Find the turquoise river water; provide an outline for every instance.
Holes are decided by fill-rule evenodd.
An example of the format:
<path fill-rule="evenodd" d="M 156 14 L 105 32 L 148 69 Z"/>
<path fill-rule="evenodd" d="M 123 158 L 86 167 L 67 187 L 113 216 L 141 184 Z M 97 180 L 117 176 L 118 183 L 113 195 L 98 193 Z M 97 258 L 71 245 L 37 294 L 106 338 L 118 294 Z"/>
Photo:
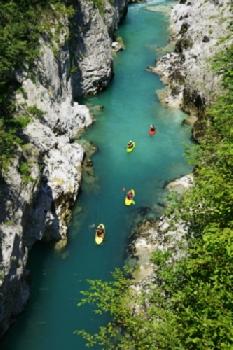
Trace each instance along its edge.
<path fill-rule="evenodd" d="M 1 350 L 51 350 L 51 348 L 58 350 L 82 350 L 86 348 L 82 339 L 72 333 L 76 329 L 95 330 L 102 321 L 93 314 L 89 307 L 76 308 L 76 304 L 80 298 L 80 290 L 86 289 L 87 285 L 86 279 L 98 278 L 109 279 L 114 268 L 123 265 L 128 240 L 134 220 L 142 208 L 153 208 L 154 215 L 158 215 L 164 192 L 163 187 L 165 182 L 185 174 L 191 171 L 184 158 L 184 150 L 190 139 L 190 128 L 180 126 L 185 116 L 181 111 L 168 109 L 159 103 L 155 90 L 163 88 L 159 77 L 144 70 L 147 66 L 153 64 L 156 56 L 156 48 L 165 46 L 168 39 L 168 20 L 163 13 L 148 10 L 147 6 L 160 2 L 149 0 L 147 4 L 130 6 L 128 16 L 118 32 L 123 38 L 127 49 L 115 58 L 115 78 L 107 90 L 99 95 L 86 101 L 92 105 L 104 105 L 104 110 L 96 116 L 96 122 L 87 132 L 84 137 L 97 145 L 99 151 L 93 156 L 94 168 L 96 177 L 94 183 L 83 180 L 82 190 L 77 202 L 69 229 L 70 238 L 68 246 L 65 251 L 59 253 L 45 245 L 37 245 L 32 249 L 29 265 L 31 272 L 31 298 L 24 312 L 18 318 L 0 344 Z M 93 224 L 102 223 L 106 225 L 106 242 L 100 246 L 95 246 Z M 123 187 L 136 189 L 136 205 L 132 207 L 125 207 Z M 126 154 L 125 147 L 129 139 L 135 140 L 137 144 L 136 149 L 130 154 Z M 151 122 L 157 126 L 158 132 L 155 137 L 148 137 L 148 127 Z M 160 1 L 163 5 L 168 5 L 169 1 Z"/>

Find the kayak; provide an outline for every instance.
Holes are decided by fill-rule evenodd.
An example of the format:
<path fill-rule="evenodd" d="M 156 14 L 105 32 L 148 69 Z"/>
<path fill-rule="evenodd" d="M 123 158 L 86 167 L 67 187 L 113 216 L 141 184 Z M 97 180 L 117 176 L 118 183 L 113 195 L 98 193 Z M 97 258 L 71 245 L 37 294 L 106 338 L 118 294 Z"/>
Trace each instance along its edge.
<path fill-rule="evenodd" d="M 130 200 L 127 196 L 126 194 L 125 199 L 125 201 L 124 202 L 126 206 L 135 205 L 134 196 L 135 198 L 135 191 L 133 189 L 129 190 L 133 193 L 133 196 Z"/>
<path fill-rule="evenodd" d="M 136 143 L 134 141 L 133 143 L 133 147 L 132 148 L 128 148 L 128 146 L 126 150 L 127 152 L 128 153 L 132 152 L 135 148 L 136 147 Z"/>
<path fill-rule="evenodd" d="M 105 234 L 105 226 L 102 224 L 101 224 L 97 226 L 95 234 L 95 241 L 97 245 L 99 245 L 103 242 Z M 97 231 L 100 225 L 101 227 L 102 225 L 104 232 L 102 236 L 98 236 L 97 233 Z"/>
<path fill-rule="evenodd" d="M 125 198 L 125 204 L 126 206 L 135 205 L 135 201 L 132 199 L 128 199 L 126 196 Z"/>
<path fill-rule="evenodd" d="M 150 136 L 154 136 L 156 134 L 156 130 L 149 130 L 149 134 Z"/>

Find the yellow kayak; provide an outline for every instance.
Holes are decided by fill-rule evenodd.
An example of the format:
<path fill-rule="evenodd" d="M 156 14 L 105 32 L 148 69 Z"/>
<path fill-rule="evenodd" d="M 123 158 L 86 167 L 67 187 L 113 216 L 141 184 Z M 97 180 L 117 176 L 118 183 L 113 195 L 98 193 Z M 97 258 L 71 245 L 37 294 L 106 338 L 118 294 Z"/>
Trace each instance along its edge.
<path fill-rule="evenodd" d="M 131 191 L 133 195 L 131 199 L 128 198 L 126 194 L 125 198 L 125 202 L 124 202 L 126 206 L 135 205 L 134 196 L 135 198 L 135 190 L 131 189 L 130 191 Z"/>
<path fill-rule="evenodd" d="M 125 198 L 125 204 L 126 206 L 135 205 L 135 201 L 132 199 L 129 200 L 126 196 Z"/>
<path fill-rule="evenodd" d="M 102 224 L 101 224 L 97 226 L 95 233 L 95 241 L 97 245 L 99 245 L 103 242 L 105 234 L 105 226 Z M 98 235 L 98 231 L 101 230 L 103 231 L 102 234 Z"/>
<path fill-rule="evenodd" d="M 135 148 L 136 147 L 136 143 L 134 141 L 133 143 L 133 147 L 129 148 L 127 146 L 126 151 L 128 153 L 132 152 Z"/>

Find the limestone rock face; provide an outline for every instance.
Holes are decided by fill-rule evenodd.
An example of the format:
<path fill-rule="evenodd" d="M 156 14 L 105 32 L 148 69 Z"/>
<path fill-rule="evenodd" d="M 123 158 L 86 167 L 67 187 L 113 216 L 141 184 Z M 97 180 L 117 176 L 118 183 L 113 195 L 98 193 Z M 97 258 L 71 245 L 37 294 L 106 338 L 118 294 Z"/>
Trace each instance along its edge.
<path fill-rule="evenodd" d="M 74 141 L 78 132 L 92 123 L 92 117 L 87 107 L 75 101 L 76 97 L 95 93 L 108 84 L 112 74 L 111 39 L 120 20 L 127 10 L 127 0 L 116 0 L 112 6 L 107 0 L 103 15 L 93 4 L 92 0 L 79 0 L 74 2 L 75 15 L 71 23 L 65 15 L 56 18 L 60 34 L 55 36 L 45 35 L 40 40 L 40 54 L 35 64 L 34 71 L 29 73 L 17 72 L 17 80 L 21 84 L 21 88 L 16 95 L 18 113 L 30 111 L 33 120 L 24 128 L 23 135 L 25 145 L 17 149 L 15 157 L 9 166 L 0 177 L 0 334 L 4 333 L 9 326 L 12 317 L 21 311 L 29 296 L 29 289 L 26 279 L 27 275 L 26 266 L 28 255 L 28 251 L 34 242 L 43 239 L 52 241 L 67 240 L 67 227 L 71 215 L 71 211 L 79 190 L 81 178 L 81 167 L 84 155 L 83 147 Z"/>
<path fill-rule="evenodd" d="M 115 37 L 115 32 L 118 27 L 119 22 L 120 23 L 127 13 L 128 9 L 128 0 L 115 0 L 114 4 L 113 5 L 111 1 L 107 1 L 105 4 L 104 17 L 104 21 L 107 26 L 110 37 L 113 38 Z"/>
<path fill-rule="evenodd" d="M 175 51 L 167 54 L 158 61 L 156 71 L 160 74 L 165 83 L 168 84 L 168 89 L 165 95 L 165 100 L 168 104 L 182 107 L 186 111 L 201 116 L 204 110 L 221 90 L 220 77 L 216 76 L 211 67 L 211 58 L 215 56 L 217 52 L 224 50 L 232 41 L 230 34 L 229 24 L 232 19 L 231 4 L 231 0 L 221 0 L 217 1 L 205 0 L 191 0 L 187 1 L 182 1 L 173 8 L 171 15 L 171 24 L 172 38 L 175 42 Z"/>
<path fill-rule="evenodd" d="M 41 49 L 40 56 L 37 62 L 35 75 L 38 79 L 30 79 L 30 76 L 20 76 L 23 92 L 17 92 L 18 110 L 25 109 L 25 106 L 32 109 L 36 107 L 42 113 L 38 116 L 36 115 L 33 120 L 24 130 L 24 136 L 30 144 L 38 150 L 40 166 L 40 178 L 37 191 L 38 198 L 34 197 L 33 207 L 30 211 L 34 224 L 26 228 L 27 234 L 25 240 L 30 246 L 35 240 L 45 238 L 49 240 L 66 239 L 67 227 L 72 207 L 76 198 L 81 178 L 81 165 L 83 157 L 83 151 L 82 146 L 72 142 L 78 131 L 88 126 L 93 122 L 88 108 L 73 101 L 71 81 L 69 74 L 69 49 L 66 43 L 67 33 L 63 32 L 60 36 L 59 43 L 60 51 L 55 55 L 52 41 L 41 39 Z M 64 29 L 68 30 L 64 24 Z"/>
<path fill-rule="evenodd" d="M 22 310 L 22 307 L 28 299 L 29 291 L 27 284 L 25 281 L 26 273 L 25 269 L 28 255 L 28 247 L 24 241 L 25 234 L 24 229 L 26 221 L 29 219 L 28 212 L 34 197 L 37 191 L 40 174 L 38 163 L 38 151 L 32 146 L 27 152 L 27 158 L 31 165 L 31 175 L 30 182 L 25 183 L 19 173 L 20 156 L 15 158 L 8 170 L 1 179 L 0 188 L 1 212 L 0 217 L 1 221 L 0 230 L 0 295 L 0 334 L 7 330 L 9 319 Z"/>
<path fill-rule="evenodd" d="M 76 13 L 74 20 L 76 24 L 74 27 L 74 31 L 72 39 L 73 62 L 71 63 L 77 68 L 72 71 L 72 82 L 74 97 L 77 98 L 84 95 L 95 94 L 106 87 L 111 79 L 113 74 L 113 63 L 112 58 L 111 43 L 118 25 L 118 24 L 126 13 L 128 1 L 126 0 L 115 0 L 115 2 L 105 1 L 104 9 L 100 10 L 97 9 L 91 0 L 79 0 L 78 2 L 74 2 Z"/>
<path fill-rule="evenodd" d="M 93 2 L 81 0 L 76 3 L 76 8 L 75 23 L 77 23 L 74 29 L 74 38 L 72 42 L 73 45 L 72 50 L 74 53 L 74 64 L 77 68 L 76 72 L 73 72 L 72 77 L 72 84 L 75 98 L 83 95 L 94 94 L 106 86 L 112 77 L 112 66 L 111 43 L 107 27 L 104 23 L 103 15 L 94 6 Z"/>

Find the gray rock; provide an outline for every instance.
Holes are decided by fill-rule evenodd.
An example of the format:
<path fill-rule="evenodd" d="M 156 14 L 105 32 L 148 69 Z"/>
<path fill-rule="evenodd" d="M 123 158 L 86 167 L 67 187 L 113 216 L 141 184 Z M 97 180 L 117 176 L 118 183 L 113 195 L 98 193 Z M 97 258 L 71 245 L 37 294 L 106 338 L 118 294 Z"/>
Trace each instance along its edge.
<path fill-rule="evenodd" d="M 194 182 L 193 174 L 189 174 L 184 176 L 169 183 L 166 187 L 167 190 L 176 192 L 180 194 L 182 194 L 186 191 L 191 187 L 193 186 Z"/>
<path fill-rule="evenodd" d="M 162 95 L 163 100 L 170 105 L 179 106 L 189 113 L 193 113 L 200 118 L 206 108 L 221 90 L 221 78 L 214 73 L 211 67 L 211 57 L 213 57 L 232 43 L 232 37 L 230 34 L 229 24 L 232 19 L 231 7 L 231 0 L 221 0 L 217 1 L 205 0 L 197 0 L 192 2 L 182 1 L 174 7 L 171 14 L 171 24 L 172 40 L 176 41 L 175 51 L 166 55 L 159 60 L 155 71 L 161 75 L 163 80 L 168 86 L 167 90 Z M 225 36 L 225 41 L 221 40 Z"/>
<path fill-rule="evenodd" d="M 118 24 L 127 12 L 128 0 L 119 0 L 115 1 L 113 6 L 110 1 L 105 1 L 105 6 L 101 14 L 95 6 L 94 6 L 92 1 L 80 0 L 76 3 L 75 27 L 72 42 L 73 62 L 76 67 L 75 71 L 72 74 L 72 84 L 74 97 L 77 98 L 84 95 L 93 95 L 102 90 L 108 85 L 113 75 L 113 63 L 111 46 L 112 38 L 114 37 Z"/>

